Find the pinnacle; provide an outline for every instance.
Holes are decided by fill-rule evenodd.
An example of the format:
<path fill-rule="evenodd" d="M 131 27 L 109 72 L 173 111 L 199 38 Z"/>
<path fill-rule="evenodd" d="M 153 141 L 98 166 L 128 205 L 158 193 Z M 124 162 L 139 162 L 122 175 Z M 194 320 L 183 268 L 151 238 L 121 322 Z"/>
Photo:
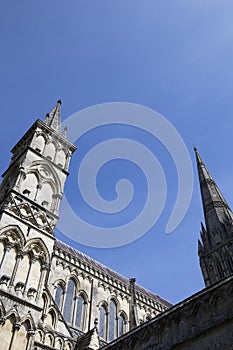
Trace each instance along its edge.
<path fill-rule="evenodd" d="M 195 151 L 196 155 L 196 159 L 198 171 L 200 187 L 201 191 L 202 202 L 205 219 L 205 224 L 207 231 L 210 236 L 213 236 L 217 229 L 227 234 L 228 229 L 226 224 L 232 217 L 232 213 L 224 197 L 218 187 L 216 183 L 201 158 L 196 149 Z"/>
<path fill-rule="evenodd" d="M 60 98 L 57 102 L 56 106 L 54 107 L 50 113 L 46 114 L 45 121 L 44 119 L 45 124 L 46 124 L 53 129 L 58 132 L 61 133 L 61 118 L 60 107 L 62 103 L 61 99 Z"/>

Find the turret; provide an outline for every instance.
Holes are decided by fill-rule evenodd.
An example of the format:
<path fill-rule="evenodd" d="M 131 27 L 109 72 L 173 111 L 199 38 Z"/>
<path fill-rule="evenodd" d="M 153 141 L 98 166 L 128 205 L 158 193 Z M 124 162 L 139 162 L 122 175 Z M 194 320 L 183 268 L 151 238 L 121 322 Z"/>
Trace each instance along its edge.
<path fill-rule="evenodd" d="M 3 180 L 0 189 L 0 211 L 5 213 L 1 219 L 1 224 L 8 223 L 7 215 L 18 219 L 31 227 L 35 227 L 48 234 L 53 235 L 53 230 L 58 220 L 58 209 L 63 193 L 65 181 L 68 174 L 68 168 L 71 156 L 76 147 L 67 140 L 61 129 L 60 109 L 61 101 L 59 100 L 51 112 L 46 115 L 44 121 L 38 120 L 34 123 L 11 151 L 13 155 L 9 167 L 3 175 Z M 65 135 L 67 130 L 64 130 Z"/>

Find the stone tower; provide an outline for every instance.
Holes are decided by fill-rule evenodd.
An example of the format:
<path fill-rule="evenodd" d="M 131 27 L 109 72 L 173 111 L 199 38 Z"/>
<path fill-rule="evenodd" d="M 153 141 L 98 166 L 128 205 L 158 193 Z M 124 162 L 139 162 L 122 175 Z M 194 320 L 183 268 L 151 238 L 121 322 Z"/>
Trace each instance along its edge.
<path fill-rule="evenodd" d="M 9 309 L 12 314 L 6 322 L 2 316 L 0 326 L 4 325 L 2 338 L 4 343 L 2 349 L 11 349 L 17 332 L 17 342 L 22 341 L 22 348 L 27 345 L 27 349 L 31 348 L 34 335 L 34 325 L 39 319 L 43 302 L 42 293 L 48 277 L 55 238 L 53 230 L 58 220 L 58 208 L 62 197 L 65 181 L 68 174 L 68 167 L 70 158 L 76 147 L 68 141 L 61 131 L 60 110 L 61 101 L 58 101 L 57 105 L 46 117 L 44 121 L 37 120 L 30 128 L 11 151 L 13 155 L 9 166 L 3 175 L 3 180 L 0 187 L 0 291 L 5 295 L 1 295 L 0 303 L 1 313 Z M 9 337 L 11 324 L 19 324 L 18 328 L 14 328 L 15 335 Z M 24 327 L 31 334 L 27 341 L 22 335 Z M 24 320 L 20 329 L 19 318 Z"/>
<path fill-rule="evenodd" d="M 17 143 L 11 151 L 13 155 L 9 167 L 3 175 L 3 179 L 0 189 L 0 229 L 4 230 L 7 225 L 14 227 L 15 235 L 11 240 L 21 240 L 21 245 L 30 240 L 34 246 L 34 256 L 31 262 L 35 262 L 39 259 L 43 264 L 44 268 L 48 269 L 49 258 L 53 250 L 54 239 L 54 234 L 53 230 L 58 220 L 58 208 L 62 197 L 65 181 L 68 174 L 68 169 L 70 158 L 76 147 L 65 138 L 66 129 L 62 135 L 61 129 L 60 108 L 61 103 L 60 99 L 54 109 L 46 116 L 45 121 L 37 120 Z M 1 272 L 4 270 L 2 265 L 7 266 L 10 274 L 12 262 L 8 261 L 7 257 L 11 256 L 5 251 L 0 262 Z M 14 266 L 15 271 L 11 271 L 13 274 L 10 281 L 10 285 L 14 285 L 14 276 L 19 266 Z M 23 287 L 23 293 L 26 293 L 28 289 L 27 283 L 29 278 L 29 271 Z M 18 253 L 18 264 L 22 262 L 22 257 Z M 35 265 L 30 263 L 30 269 Z M 12 245 L 9 241 L 9 250 Z M 40 292 L 39 288 L 37 294 Z"/>
<path fill-rule="evenodd" d="M 34 233 L 37 238 L 40 231 L 39 236 L 45 240 L 48 248 L 53 242 L 53 230 L 58 220 L 58 208 L 62 197 L 65 181 L 68 174 L 68 169 L 70 158 L 76 147 L 67 140 L 65 135 L 66 129 L 62 135 L 61 129 L 60 108 L 61 102 L 60 99 L 54 109 L 46 116 L 45 121 L 37 120 L 11 151 L 13 155 L 9 167 L 3 175 L 3 179 L 0 190 L 1 226 L 8 224 L 14 222 L 21 227 L 23 231 L 27 231 L 25 239 L 33 238 Z"/>
<path fill-rule="evenodd" d="M 200 260 L 200 264 L 204 280 L 206 286 L 209 286 L 232 274 L 233 274 L 233 227 L 232 222 L 233 218 L 233 214 L 227 203 L 198 153 L 197 149 L 195 148 L 196 157 L 200 186 L 205 222 L 205 226 L 201 223 L 201 238 L 198 245 L 198 252 Z"/>
<path fill-rule="evenodd" d="M 128 279 L 55 238 L 54 228 L 58 220 L 58 210 L 67 176 L 70 159 L 76 147 L 66 139 L 66 130 L 61 131 L 60 109 L 61 101 L 58 101 L 56 106 L 46 117 L 44 121 L 38 120 L 33 124 L 12 150 L 13 155 L 9 167 L 3 175 L 3 180 L 0 186 L 0 350 L 25 350 L 59 349 L 68 350 L 98 349 L 99 347 L 143 323 L 170 307 L 170 303 L 153 293 L 136 284 L 134 279 Z"/>

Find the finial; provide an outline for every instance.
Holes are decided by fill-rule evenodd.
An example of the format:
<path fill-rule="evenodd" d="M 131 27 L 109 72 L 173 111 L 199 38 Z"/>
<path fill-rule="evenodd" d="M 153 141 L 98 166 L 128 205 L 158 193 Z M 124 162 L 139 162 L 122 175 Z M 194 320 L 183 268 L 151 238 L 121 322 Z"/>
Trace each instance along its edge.
<path fill-rule="evenodd" d="M 197 149 L 194 143 L 193 147 L 195 152 L 197 152 Z"/>
<path fill-rule="evenodd" d="M 65 127 L 63 133 L 63 135 L 66 139 L 67 137 L 67 129 L 68 131 L 67 127 Z"/>
<path fill-rule="evenodd" d="M 46 117 L 44 121 L 45 123 L 46 124 L 54 130 L 60 133 L 61 133 L 61 122 L 60 111 L 60 107 L 62 103 L 61 99 L 60 98 L 57 102 L 56 106 L 53 108 L 51 112 L 46 114 Z"/>

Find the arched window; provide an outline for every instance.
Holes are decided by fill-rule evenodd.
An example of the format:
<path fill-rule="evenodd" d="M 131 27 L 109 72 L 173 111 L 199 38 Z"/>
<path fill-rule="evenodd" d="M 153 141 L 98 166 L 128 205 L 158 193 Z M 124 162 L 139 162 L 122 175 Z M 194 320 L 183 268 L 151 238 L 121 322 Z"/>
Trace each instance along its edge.
<path fill-rule="evenodd" d="M 102 306 L 100 306 L 99 313 L 99 334 L 100 338 L 107 340 L 106 339 L 106 323 L 107 313 L 105 308 L 102 304 Z"/>
<path fill-rule="evenodd" d="M 61 151 L 60 149 L 57 153 L 56 158 L 56 162 L 59 166 L 64 167 L 66 160 L 66 154 L 64 150 L 62 149 Z"/>
<path fill-rule="evenodd" d="M 47 144 L 44 151 L 44 156 L 48 158 L 48 159 L 53 161 L 55 156 L 56 148 L 55 144 L 51 142 Z"/>
<path fill-rule="evenodd" d="M 118 336 L 122 336 L 125 332 L 126 322 L 125 317 L 122 313 L 120 316 L 119 314 L 118 321 Z"/>
<path fill-rule="evenodd" d="M 67 323 L 72 323 L 73 305 L 75 289 L 75 283 L 73 279 L 70 279 L 68 282 L 66 294 L 65 302 L 64 306 L 63 315 Z"/>
<path fill-rule="evenodd" d="M 84 329 L 86 314 L 86 304 L 85 300 L 82 295 L 79 295 L 76 301 L 76 311 L 75 326 L 81 329 L 81 330 L 85 330 Z"/>
<path fill-rule="evenodd" d="M 37 195 L 37 202 L 48 209 L 52 209 L 52 205 L 53 199 L 54 189 L 51 185 L 51 183 L 45 182 L 42 183 Z"/>
<path fill-rule="evenodd" d="M 31 172 L 26 174 L 21 183 L 21 188 L 20 190 L 23 195 L 26 196 L 34 201 L 38 187 L 38 177 L 36 173 L 35 172 Z"/>
<path fill-rule="evenodd" d="M 59 308 L 60 310 L 62 306 L 63 291 L 63 287 L 62 289 L 61 285 L 58 284 L 55 288 L 56 288 L 55 293 L 55 301 L 57 305 Z"/>
<path fill-rule="evenodd" d="M 42 153 L 45 145 L 45 139 L 42 135 L 38 135 L 34 140 L 32 145 L 34 149 L 38 152 Z"/>
<path fill-rule="evenodd" d="M 112 298 L 110 301 L 109 308 L 108 333 L 108 340 L 111 341 L 115 339 L 116 337 L 116 333 L 117 323 L 116 325 L 117 319 L 117 308 L 116 303 Z"/>

